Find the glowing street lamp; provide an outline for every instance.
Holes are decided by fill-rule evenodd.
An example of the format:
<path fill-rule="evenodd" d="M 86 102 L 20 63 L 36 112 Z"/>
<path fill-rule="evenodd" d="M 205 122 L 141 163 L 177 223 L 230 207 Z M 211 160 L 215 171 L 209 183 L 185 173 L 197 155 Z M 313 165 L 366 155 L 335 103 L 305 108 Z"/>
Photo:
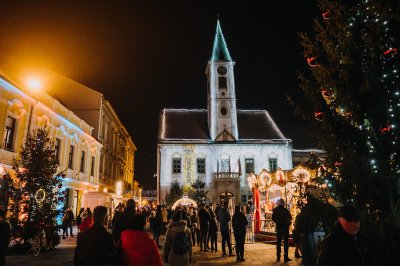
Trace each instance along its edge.
<path fill-rule="evenodd" d="M 41 89 L 42 87 L 42 85 L 39 79 L 38 78 L 30 77 L 26 82 L 27 86 L 31 92 L 35 92 Z M 27 138 L 30 134 L 31 125 L 33 112 L 34 107 L 38 102 L 38 101 L 32 94 L 32 98 L 36 99 L 35 100 L 35 103 L 31 105 L 31 106 L 28 123 Z"/>

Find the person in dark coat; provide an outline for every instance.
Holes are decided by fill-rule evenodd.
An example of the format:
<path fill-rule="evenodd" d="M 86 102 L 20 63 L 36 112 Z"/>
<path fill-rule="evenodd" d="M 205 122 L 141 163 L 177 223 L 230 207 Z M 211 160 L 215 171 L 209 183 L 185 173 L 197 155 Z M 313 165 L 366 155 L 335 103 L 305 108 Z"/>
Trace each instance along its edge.
<path fill-rule="evenodd" d="M 199 220 L 197 212 L 197 210 L 193 210 L 193 212 L 191 216 L 190 216 L 192 228 L 191 227 L 192 239 L 193 246 L 196 246 L 196 238 L 197 240 L 197 245 L 200 246 L 200 235 Z"/>
<path fill-rule="evenodd" d="M 217 240 L 218 226 L 214 212 L 211 210 L 209 210 L 210 216 L 209 226 L 209 230 L 208 234 L 210 238 L 211 242 L 211 252 L 217 252 Z"/>
<path fill-rule="evenodd" d="M 0 209 L 0 266 L 5 266 L 5 257 L 6 253 L 10 240 L 10 226 L 8 222 L 6 222 L 5 217 L 5 211 Z"/>
<path fill-rule="evenodd" d="M 218 203 L 216 204 L 215 213 L 216 219 L 219 224 L 220 221 L 220 219 L 219 215 L 221 207 L 220 207 Z"/>
<path fill-rule="evenodd" d="M 208 252 L 211 250 L 207 249 L 207 237 L 209 225 L 210 215 L 208 211 L 204 208 L 204 204 L 202 202 L 198 211 L 198 215 L 200 224 L 200 239 L 201 237 L 200 246 L 200 251 Z"/>
<path fill-rule="evenodd" d="M 228 210 L 228 202 L 224 202 L 224 205 L 222 209 L 221 207 L 220 214 L 220 228 L 222 240 L 222 247 L 223 255 L 221 256 L 225 257 L 227 256 L 225 246 L 227 243 L 229 251 L 229 256 L 233 256 L 232 247 L 230 239 L 230 230 L 229 225 L 231 221 L 231 216 Z"/>
<path fill-rule="evenodd" d="M 158 205 L 156 209 L 156 212 L 154 220 L 153 231 L 153 238 L 155 241 L 157 246 L 160 247 L 161 247 L 159 244 L 159 238 L 161 234 L 163 223 L 162 214 L 161 205 Z"/>
<path fill-rule="evenodd" d="M 136 211 L 136 204 L 134 200 L 133 199 L 129 199 L 126 204 L 126 207 L 122 214 L 115 221 L 114 225 L 112 229 L 112 235 L 115 242 L 116 243 L 118 243 L 121 237 L 121 232 L 129 227 L 129 223 L 131 219 L 131 216 L 135 215 Z"/>
<path fill-rule="evenodd" d="M 281 253 L 281 242 L 283 238 L 284 246 L 284 261 L 287 262 L 292 260 L 288 257 L 289 242 L 288 244 L 289 232 L 289 227 L 291 223 L 292 217 L 290 213 L 284 206 L 285 202 L 282 198 L 278 200 L 278 206 L 273 210 L 272 219 L 275 223 L 276 224 L 277 240 L 276 246 L 277 248 L 277 261 L 280 261 Z"/>
<path fill-rule="evenodd" d="M 73 237 L 73 230 L 74 218 L 74 214 L 71 208 L 72 207 L 69 207 L 66 212 L 68 216 L 68 227 L 70 231 L 70 236 Z"/>
<path fill-rule="evenodd" d="M 234 233 L 236 244 L 236 248 L 237 262 L 243 262 L 245 261 L 244 256 L 244 249 L 246 230 L 246 226 L 248 225 L 248 221 L 245 215 L 241 212 L 240 207 L 241 206 L 235 206 L 235 212 L 232 218 L 232 227 L 234 231 Z"/>
<path fill-rule="evenodd" d="M 364 238 L 359 234 L 360 222 L 359 216 L 356 209 L 352 206 L 343 206 L 339 211 L 339 217 L 336 225 L 331 232 L 322 242 L 319 256 L 317 264 L 319 266 L 332 266 L 336 265 L 349 266 L 368 266 L 377 265 L 373 258 L 369 255 L 371 252 L 368 247 Z"/>
<path fill-rule="evenodd" d="M 105 227 L 105 220 L 107 213 L 107 208 L 104 206 L 98 206 L 94 208 L 93 214 L 94 220 L 94 225 L 90 228 L 84 232 L 78 233 L 77 244 L 75 250 L 74 257 L 73 261 L 75 266 L 91 266 L 112 265 L 114 262 L 114 242 L 112 237 L 110 233 L 108 233 Z"/>

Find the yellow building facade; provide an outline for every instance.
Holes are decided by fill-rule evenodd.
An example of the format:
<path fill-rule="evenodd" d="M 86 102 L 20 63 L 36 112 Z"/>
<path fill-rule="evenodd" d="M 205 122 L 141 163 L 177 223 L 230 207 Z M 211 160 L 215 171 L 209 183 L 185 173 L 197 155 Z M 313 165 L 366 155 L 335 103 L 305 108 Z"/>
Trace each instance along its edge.
<path fill-rule="evenodd" d="M 46 126 L 50 129 L 50 134 L 54 142 L 54 147 L 59 163 L 58 172 L 64 171 L 65 175 L 63 179 L 63 188 L 65 188 L 65 206 L 71 206 L 74 213 L 76 214 L 82 206 L 85 194 L 91 191 L 97 191 L 99 188 L 99 174 L 100 156 L 103 145 L 91 135 L 93 128 L 58 101 L 43 91 L 39 91 L 34 93 L 29 91 L 26 87 L 18 85 L 4 75 L 0 74 L 0 164 L 6 169 L 10 169 L 13 158 L 17 156 L 28 134 L 28 129 L 33 130 L 36 128 Z"/>

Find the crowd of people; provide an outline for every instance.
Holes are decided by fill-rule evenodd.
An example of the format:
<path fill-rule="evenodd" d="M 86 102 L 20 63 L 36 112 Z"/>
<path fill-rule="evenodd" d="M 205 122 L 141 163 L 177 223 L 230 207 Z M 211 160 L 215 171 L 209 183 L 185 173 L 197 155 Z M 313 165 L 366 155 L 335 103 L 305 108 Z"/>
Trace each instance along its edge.
<path fill-rule="evenodd" d="M 223 257 L 236 255 L 236 262 L 245 262 L 244 253 L 245 237 L 249 222 L 246 216 L 246 206 L 235 206 L 232 216 L 227 202 L 214 207 L 200 203 L 198 208 L 183 206 L 178 206 L 175 210 L 159 205 L 154 209 L 146 207 L 138 208 L 134 200 L 130 198 L 125 205 L 118 205 L 113 216 L 111 234 L 108 230 L 108 209 L 104 206 L 96 206 L 93 211 L 82 208 L 76 218 L 78 228 L 77 243 L 74 254 L 74 265 L 161 265 L 165 263 L 182 266 L 187 265 L 192 261 L 193 249 L 196 245 L 200 247 L 200 252 L 219 252 L 217 237 L 219 231 L 222 239 L 220 249 Z M 313 241 L 307 241 L 315 227 L 314 214 L 318 209 L 311 199 L 297 217 L 292 235 L 295 243 L 295 257 L 303 257 L 303 265 L 316 265 L 320 266 L 341 265 L 377 265 L 364 238 L 359 234 L 360 224 L 360 217 L 356 209 L 351 206 L 342 206 L 333 216 L 326 223 L 330 225 L 330 232 L 320 245 L 319 254 L 312 254 L 312 248 Z M 281 258 L 281 244 L 283 240 L 283 257 L 285 262 L 292 261 L 289 257 L 289 228 L 292 222 L 292 217 L 290 213 L 285 207 L 284 199 L 278 199 L 277 207 L 273 209 L 272 219 L 276 225 L 276 256 L 278 262 Z M 5 254 L 9 242 L 10 227 L 5 218 L 5 212 L 0 209 L 0 265 L 5 265 Z M 72 238 L 73 213 L 69 207 L 65 212 L 63 218 L 63 238 L 68 235 L 68 230 Z M 232 230 L 235 242 L 235 249 L 231 242 L 231 234 Z M 164 242 L 160 243 L 161 234 L 165 234 Z M 163 256 L 158 252 L 162 248 Z M 153 233 L 146 232 L 146 228 Z"/>

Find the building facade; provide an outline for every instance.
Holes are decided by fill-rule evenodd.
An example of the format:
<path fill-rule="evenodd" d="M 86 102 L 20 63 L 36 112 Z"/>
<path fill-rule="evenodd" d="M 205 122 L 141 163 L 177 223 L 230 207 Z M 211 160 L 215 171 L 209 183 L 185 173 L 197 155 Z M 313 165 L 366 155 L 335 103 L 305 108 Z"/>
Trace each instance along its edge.
<path fill-rule="evenodd" d="M 101 149 L 103 145 L 93 137 L 91 135 L 93 128 L 58 101 L 43 91 L 32 93 L 25 88 L 17 85 L 4 75 L 0 75 L 0 138 L 2 141 L 0 145 L 0 164 L 7 169 L 11 169 L 13 157 L 17 156 L 29 132 L 39 127 L 47 126 L 50 131 L 50 135 L 54 142 L 54 147 L 59 163 L 58 172 L 64 171 L 62 182 L 65 196 L 64 201 L 64 206 L 71 206 L 75 213 L 80 209 L 85 194 L 91 191 L 97 191 L 99 187 L 99 169 Z"/>
<path fill-rule="evenodd" d="M 235 64 L 229 53 L 220 25 L 218 20 L 211 58 L 210 58 L 206 67 L 208 100 L 206 109 L 163 109 L 160 113 L 157 150 L 157 182 L 158 202 L 163 202 L 172 182 L 177 181 L 188 190 L 193 181 L 199 178 L 205 182 L 209 198 L 215 203 L 228 200 L 232 204 L 244 203 L 248 201 L 250 194 L 247 178 L 250 173 L 259 173 L 264 169 L 272 172 L 280 168 L 284 170 L 292 169 L 292 145 L 291 140 L 286 138 L 279 129 L 270 115 L 266 110 L 241 110 L 236 107 L 236 100 L 234 73 Z"/>

